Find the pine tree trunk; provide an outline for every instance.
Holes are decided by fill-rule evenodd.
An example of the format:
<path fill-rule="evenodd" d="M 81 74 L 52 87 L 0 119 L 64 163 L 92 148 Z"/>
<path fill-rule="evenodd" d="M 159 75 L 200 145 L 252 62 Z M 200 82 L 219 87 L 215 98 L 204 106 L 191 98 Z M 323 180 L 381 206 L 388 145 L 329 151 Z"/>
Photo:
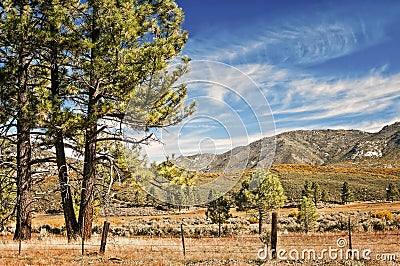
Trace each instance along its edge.
<path fill-rule="evenodd" d="M 30 117 L 28 112 L 30 103 L 29 99 L 29 95 L 27 87 L 27 69 L 23 66 L 25 66 L 23 58 L 20 63 L 18 77 L 19 78 L 18 83 L 19 87 L 18 92 L 18 103 L 20 103 L 17 120 L 17 199 L 16 228 L 14 236 L 14 240 L 27 240 L 31 239 L 31 207 L 32 202 L 31 193 L 31 157 L 30 126 Z"/>
<path fill-rule="evenodd" d="M 67 233 L 68 241 L 76 240 L 79 232 L 78 224 L 74 210 L 70 184 L 69 183 L 69 175 L 68 175 L 63 138 L 62 132 L 57 134 L 55 146 L 57 161 L 59 182 L 61 191 L 61 196 L 64 216 Z"/>
<path fill-rule="evenodd" d="M 262 210 L 259 209 L 259 233 L 260 235 L 262 231 L 262 227 L 263 215 Z"/>
<path fill-rule="evenodd" d="M 93 218 L 93 204 L 95 177 L 95 166 L 96 144 L 96 135 L 97 127 L 94 123 L 87 131 L 85 137 L 85 153 L 83 179 L 82 186 L 80 207 L 79 216 L 78 222 L 81 235 L 85 239 L 90 239 L 91 237 L 92 226 Z"/>
<path fill-rule="evenodd" d="M 220 237 L 221 231 L 221 221 L 220 212 L 218 215 L 218 237 Z"/>

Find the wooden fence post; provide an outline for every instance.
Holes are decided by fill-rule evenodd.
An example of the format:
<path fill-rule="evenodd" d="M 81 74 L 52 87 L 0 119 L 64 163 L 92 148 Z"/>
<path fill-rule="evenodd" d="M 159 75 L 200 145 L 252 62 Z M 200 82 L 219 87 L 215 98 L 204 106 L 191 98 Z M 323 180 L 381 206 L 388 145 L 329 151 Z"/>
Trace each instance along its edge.
<path fill-rule="evenodd" d="M 277 233 L 278 220 L 277 216 L 278 216 L 277 212 L 273 212 L 272 215 L 271 232 L 271 254 L 273 259 L 276 259 L 277 246 L 277 242 L 278 238 Z"/>
<path fill-rule="evenodd" d="M 104 221 L 102 236 L 101 241 L 100 250 L 100 254 L 104 254 L 105 252 L 106 245 L 108 233 L 109 232 L 110 222 Z"/>
<path fill-rule="evenodd" d="M 183 253 L 184 257 L 186 254 L 185 244 L 184 237 L 183 224 L 181 224 L 181 237 L 182 241 Z"/>
<path fill-rule="evenodd" d="M 21 238 L 19 238 L 18 253 L 18 255 L 21 255 L 22 242 Z"/>
<path fill-rule="evenodd" d="M 85 242 L 84 235 L 84 230 L 82 227 L 81 231 L 82 229 L 81 236 L 81 253 L 83 257 L 84 255 L 84 247 L 85 243 L 83 242 Z M 83 219 L 82 223 L 84 226 L 84 216 L 83 214 Z"/>
<path fill-rule="evenodd" d="M 352 250 L 352 243 L 351 228 L 351 217 L 349 214 L 348 221 L 348 228 L 349 244 L 349 249 Z"/>

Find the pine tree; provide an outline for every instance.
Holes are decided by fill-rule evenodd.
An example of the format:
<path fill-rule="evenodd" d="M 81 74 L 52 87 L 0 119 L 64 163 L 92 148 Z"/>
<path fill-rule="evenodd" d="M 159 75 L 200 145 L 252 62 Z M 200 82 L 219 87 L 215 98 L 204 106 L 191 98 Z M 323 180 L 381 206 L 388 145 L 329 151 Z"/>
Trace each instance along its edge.
<path fill-rule="evenodd" d="M 84 162 L 78 224 L 79 230 L 85 238 L 90 238 L 93 215 L 94 190 L 96 181 L 96 170 L 98 163 L 105 159 L 112 160 L 98 153 L 106 141 L 125 141 L 135 146 L 155 138 L 149 129 L 169 126 L 178 123 L 193 112 L 194 104 L 187 106 L 183 104 L 186 94 L 186 85 L 176 84 L 181 76 L 188 71 L 188 59 L 184 57 L 182 65 L 172 70 L 165 70 L 171 61 L 180 53 L 187 39 L 187 33 L 182 30 L 183 13 L 173 0 L 158 1 L 108 0 L 79 2 L 50 0 L 46 1 L 5 1 L 0 8 L 0 54 L 0 114 L 2 137 L 7 138 L 11 128 L 16 127 L 17 159 L 17 227 L 15 238 L 29 239 L 31 227 L 31 169 L 32 161 L 31 130 L 40 125 L 39 134 L 46 133 L 43 145 L 55 147 L 65 217 L 69 239 L 75 238 L 77 230 L 69 186 L 65 155 L 65 138 L 74 145 L 75 151 L 83 151 Z M 121 135 L 122 122 L 135 130 L 145 132 L 143 139 L 125 138 Z"/>
<path fill-rule="evenodd" d="M 16 157 L 17 171 L 16 176 L 17 180 L 16 225 L 14 239 L 26 240 L 31 238 L 32 194 L 31 188 L 32 184 L 32 155 L 31 130 L 36 123 L 37 115 L 37 95 L 35 89 L 43 84 L 37 77 L 41 69 L 37 67 L 38 63 L 38 58 L 36 50 L 40 41 L 37 34 L 38 30 L 37 23 L 40 19 L 40 15 L 37 10 L 37 3 L 29 1 L 4 1 L 0 7 L 0 103 L 1 109 L 0 118 L 4 124 L 2 124 L 2 137 L 16 142 Z M 11 129 L 16 128 L 15 140 L 9 137 Z"/>
<path fill-rule="evenodd" d="M 91 0 L 86 3 L 87 8 L 78 29 L 82 38 L 80 45 L 81 51 L 75 57 L 75 61 L 72 67 L 75 86 L 80 89 L 74 99 L 83 114 L 84 134 L 84 163 L 80 210 L 78 221 L 80 230 L 86 238 L 90 238 L 93 218 L 93 196 L 96 179 L 97 150 L 103 141 L 125 141 L 137 145 L 147 141 L 153 136 L 148 130 L 154 127 L 163 127 L 179 122 L 192 111 L 183 107 L 183 101 L 186 95 L 186 89 L 184 85 L 176 87 L 173 83 L 185 71 L 184 67 L 169 73 L 164 71 L 171 59 L 178 55 L 186 41 L 188 35 L 180 28 L 183 21 L 183 13 L 173 0 L 157 1 L 136 1 L 132 0 L 116 1 L 109 0 L 97 1 Z M 141 139 L 129 139 L 122 136 L 120 130 L 116 130 L 109 123 L 127 123 L 130 128 L 148 133 Z M 134 103 L 128 104 L 132 98 Z"/>
<path fill-rule="evenodd" d="M 315 206 L 316 208 L 318 203 L 321 199 L 321 190 L 319 185 L 318 182 L 313 182 L 312 185 L 312 196 Z"/>
<path fill-rule="evenodd" d="M 306 180 L 305 184 L 302 190 L 302 197 L 312 198 L 313 192 L 312 185 L 314 184 L 311 181 L 307 180 Z"/>
<path fill-rule="evenodd" d="M 344 182 L 342 187 L 342 191 L 341 195 L 342 203 L 345 204 L 353 201 L 354 199 L 354 195 L 352 191 L 348 182 Z"/>
<path fill-rule="evenodd" d="M 321 201 L 323 202 L 327 202 L 329 197 L 328 192 L 324 189 L 323 188 L 321 195 Z"/>
<path fill-rule="evenodd" d="M 66 157 L 65 152 L 65 136 L 73 135 L 76 130 L 77 124 L 76 118 L 80 115 L 75 113 L 67 107 L 66 102 L 71 96 L 73 90 L 70 85 L 73 81 L 68 78 L 69 64 L 70 64 L 69 55 L 74 54 L 76 50 L 76 45 L 79 37 L 76 33 L 78 13 L 80 6 L 76 1 L 64 1 L 53 0 L 41 2 L 38 8 L 43 15 L 40 21 L 40 31 L 37 33 L 41 36 L 40 55 L 41 66 L 47 70 L 42 72 L 44 80 L 48 82 L 48 86 L 41 88 L 41 97 L 40 106 L 41 114 L 40 125 L 47 134 L 48 141 L 53 146 L 55 150 L 62 203 L 67 235 L 69 241 L 77 239 L 78 231 L 78 223 L 75 215 Z"/>
<path fill-rule="evenodd" d="M 270 173 L 268 173 L 263 170 L 256 170 L 252 175 L 251 180 L 245 180 L 242 184 L 242 188 L 236 196 L 237 201 L 236 202 L 237 206 L 241 209 L 256 209 L 258 213 L 259 227 L 259 235 L 262 231 L 262 224 L 265 213 L 278 208 L 282 207 L 286 199 L 283 188 L 277 176 Z M 252 190 L 250 188 L 256 188 Z"/>
<path fill-rule="evenodd" d="M 218 238 L 221 234 L 221 224 L 225 223 L 231 216 L 230 211 L 230 209 L 231 205 L 229 200 L 223 196 L 221 196 L 207 204 L 207 208 L 206 213 L 207 218 L 211 219 L 211 222 L 214 223 L 218 224 Z M 214 198 L 215 193 L 213 193 L 212 198 Z"/>
<path fill-rule="evenodd" d="M 174 162 L 167 158 L 167 160 L 159 164 L 153 164 L 153 168 L 155 168 L 156 172 L 164 178 L 170 182 L 167 188 L 172 194 L 167 201 L 177 206 L 180 210 L 182 206 L 188 205 L 192 205 L 196 203 L 193 190 L 194 180 L 197 176 L 197 172 L 188 170 L 182 167 L 177 166 Z"/>
<path fill-rule="evenodd" d="M 316 211 L 315 202 L 314 204 L 313 200 L 303 196 L 303 197 L 300 203 L 299 208 L 298 222 L 302 227 L 305 232 L 309 232 L 315 230 L 315 229 L 317 225 L 318 215 Z"/>
<path fill-rule="evenodd" d="M 400 195 L 399 191 L 395 184 L 391 183 L 389 183 L 389 185 L 387 189 L 386 190 L 386 200 L 389 201 L 393 202 L 394 201 L 399 200 L 400 196 Z"/>

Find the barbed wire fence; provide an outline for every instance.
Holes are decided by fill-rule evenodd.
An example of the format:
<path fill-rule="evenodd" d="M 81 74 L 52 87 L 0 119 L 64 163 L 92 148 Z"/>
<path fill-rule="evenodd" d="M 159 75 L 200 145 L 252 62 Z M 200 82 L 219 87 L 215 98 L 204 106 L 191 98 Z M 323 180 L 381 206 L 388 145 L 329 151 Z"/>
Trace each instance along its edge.
<path fill-rule="evenodd" d="M 129 258 L 133 260 L 151 261 L 156 258 L 170 261 L 211 260 L 260 261 L 273 258 L 272 256 L 265 258 L 260 257 L 260 250 L 265 249 L 266 245 L 257 234 L 249 235 L 230 235 L 219 238 L 211 235 L 187 236 L 185 232 L 195 228 L 188 226 L 182 226 L 182 236 L 139 236 L 125 237 L 110 235 L 107 240 L 107 247 L 104 243 L 104 235 L 96 237 L 84 244 L 84 253 L 80 242 L 66 243 L 64 237 L 51 235 L 26 242 L 16 242 L 9 240 L 0 240 L 0 259 L 4 254 L 22 255 L 40 251 L 48 254 L 55 253 L 51 256 L 57 256 L 57 253 L 69 254 L 76 257 L 104 256 L 117 261 L 123 261 Z M 395 263 L 399 263 L 400 257 L 400 231 L 364 232 L 339 231 L 327 233 L 317 233 L 279 232 L 277 239 L 277 250 L 285 250 L 285 259 L 304 259 L 301 255 L 306 251 L 313 250 L 320 255 L 323 250 L 343 250 L 346 255 L 347 250 L 368 250 Z M 376 254 L 370 259 L 377 259 Z"/>

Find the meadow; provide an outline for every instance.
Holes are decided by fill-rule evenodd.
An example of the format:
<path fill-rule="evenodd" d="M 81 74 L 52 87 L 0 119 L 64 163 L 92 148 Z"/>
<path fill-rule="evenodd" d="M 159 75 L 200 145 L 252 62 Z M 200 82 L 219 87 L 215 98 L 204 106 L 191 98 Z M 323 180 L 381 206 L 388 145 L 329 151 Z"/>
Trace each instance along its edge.
<path fill-rule="evenodd" d="M 301 233 L 284 230 L 279 230 L 278 250 L 281 250 L 283 259 L 271 260 L 262 256 L 265 245 L 256 233 L 247 233 L 227 234 L 219 238 L 210 234 L 194 235 L 189 234 L 190 226 L 184 225 L 184 233 L 185 255 L 183 248 L 181 235 L 143 236 L 118 236 L 111 233 L 108 238 L 105 254 L 99 254 L 100 242 L 100 234 L 94 234 L 93 238 L 85 243 L 83 255 L 81 241 L 67 243 L 65 236 L 50 233 L 43 230 L 35 234 L 31 241 L 21 242 L 21 249 L 19 254 L 19 243 L 12 240 L 12 235 L 0 237 L 0 265 L 7 265 L 372 265 L 395 265 L 400 259 L 400 230 L 365 231 L 354 229 L 351 236 L 352 248 L 360 251 L 360 257 L 346 259 L 346 252 L 349 247 L 349 238 L 347 230 L 337 230 L 329 232 Z M 378 202 L 359 202 L 346 205 L 339 205 L 318 209 L 319 214 L 348 214 L 368 211 L 372 213 L 381 210 L 385 210 L 394 212 L 400 210 L 400 203 Z M 99 217 L 95 225 L 99 227 L 106 218 L 111 224 L 111 228 L 119 228 L 125 224 L 137 223 L 137 219 L 146 219 L 146 221 L 158 221 L 165 218 L 178 221 L 192 219 L 198 219 L 205 214 L 201 208 L 195 212 L 175 215 L 142 217 L 127 216 L 123 217 Z M 33 226 L 37 227 L 46 224 L 55 228 L 63 225 L 62 215 L 36 215 Z M 278 215 L 283 218 L 294 212 L 296 208 L 283 208 Z M 249 213 L 233 211 L 234 217 L 251 218 Z M 301 256 L 303 251 L 309 252 L 311 250 L 315 251 L 316 259 Z M 337 257 L 330 258 L 328 253 L 330 249 L 336 251 Z M 364 252 L 370 250 L 367 257 L 362 257 Z M 339 246 L 339 241 L 344 241 L 345 246 Z M 266 224 L 266 229 L 271 225 Z"/>
<path fill-rule="evenodd" d="M 327 233 L 299 233 L 279 234 L 278 249 L 287 251 L 282 255 L 286 260 L 275 260 L 263 259 L 261 249 L 266 247 L 256 235 L 246 235 L 217 238 L 213 237 L 195 238 L 185 238 L 186 251 L 184 256 L 181 238 L 173 237 L 135 237 L 131 238 L 121 237 L 110 237 L 105 254 L 98 254 L 100 238 L 93 238 L 90 242 L 86 243 L 84 255 L 82 255 L 80 243 L 65 244 L 65 238 L 56 237 L 52 236 L 44 239 L 35 238 L 31 241 L 22 243 L 21 254 L 18 256 L 18 244 L 7 237 L 0 238 L 0 265 L 122 265 L 395 265 L 400 257 L 398 246 L 400 239 L 400 232 L 365 233 L 356 233 L 352 234 L 353 249 L 359 250 L 361 255 L 366 250 L 370 250 L 368 257 L 362 258 L 346 259 L 346 253 L 347 247 L 340 248 L 336 242 L 340 239 L 349 241 L 345 232 Z M 324 259 L 310 260 L 301 258 L 303 250 L 315 250 L 317 256 L 321 256 L 323 249 L 337 250 L 336 257 L 330 258 L 326 252 Z M 291 250 L 298 250 L 300 259 L 296 260 L 296 254 Z M 291 251 L 293 258 L 288 256 Z"/>

